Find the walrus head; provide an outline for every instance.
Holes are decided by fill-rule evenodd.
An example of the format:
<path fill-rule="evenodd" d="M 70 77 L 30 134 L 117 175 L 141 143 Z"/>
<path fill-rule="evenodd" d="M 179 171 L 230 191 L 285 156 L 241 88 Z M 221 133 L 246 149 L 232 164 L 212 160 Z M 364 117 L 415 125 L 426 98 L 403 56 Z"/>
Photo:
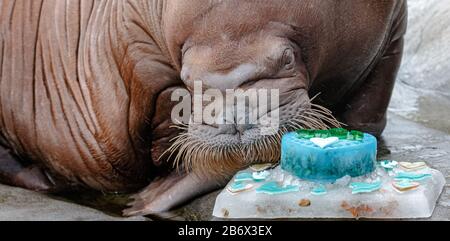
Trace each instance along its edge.
<path fill-rule="evenodd" d="M 330 111 L 318 105 L 313 104 L 308 92 L 310 84 L 308 70 L 303 57 L 302 49 L 297 40 L 301 37 L 301 33 L 292 25 L 276 21 L 271 21 L 259 15 L 252 15 L 238 16 L 243 19 L 231 21 L 222 21 L 219 15 L 212 11 L 198 20 L 192 33 L 182 47 L 182 61 L 181 78 L 189 90 L 193 92 L 195 82 L 200 81 L 204 88 L 215 89 L 223 92 L 228 89 L 239 90 L 257 89 L 277 89 L 279 93 L 279 106 L 276 107 L 279 114 L 279 127 L 277 132 L 272 135 L 261 135 L 261 126 L 251 123 L 238 123 L 236 117 L 223 120 L 222 124 L 191 123 L 180 127 L 186 131 L 175 139 L 170 151 L 177 151 L 176 163 L 181 163 L 189 170 L 193 170 L 199 173 L 227 175 L 251 164 L 263 162 L 277 162 L 280 158 L 280 142 L 282 134 L 288 131 L 301 128 L 316 129 L 323 129 L 329 126 L 339 126 L 339 122 L 334 119 Z M 275 109 L 268 109 L 266 114 L 270 114 Z"/>

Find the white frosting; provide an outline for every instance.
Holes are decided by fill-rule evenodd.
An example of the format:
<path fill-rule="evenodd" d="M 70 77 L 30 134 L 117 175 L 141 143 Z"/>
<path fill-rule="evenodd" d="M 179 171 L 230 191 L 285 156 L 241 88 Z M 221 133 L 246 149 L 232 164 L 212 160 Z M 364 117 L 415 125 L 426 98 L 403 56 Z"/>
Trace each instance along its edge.
<path fill-rule="evenodd" d="M 258 172 L 254 172 L 252 175 L 253 179 L 258 180 L 265 180 L 269 175 L 270 177 L 270 172 L 269 172 L 265 170 L 265 171 Z"/>
<path fill-rule="evenodd" d="M 328 138 L 311 138 L 310 141 L 312 142 L 316 145 L 323 149 L 333 144 L 338 142 L 339 140 L 339 138 L 337 137 L 330 137 Z"/>

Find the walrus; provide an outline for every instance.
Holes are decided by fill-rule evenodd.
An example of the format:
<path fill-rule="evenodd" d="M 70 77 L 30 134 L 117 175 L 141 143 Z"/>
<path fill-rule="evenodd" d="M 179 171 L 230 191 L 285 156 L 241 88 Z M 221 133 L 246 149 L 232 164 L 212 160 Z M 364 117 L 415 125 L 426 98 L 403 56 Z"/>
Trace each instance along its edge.
<path fill-rule="evenodd" d="M 181 88 L 192 92 L 194 81 L 200 81 L 210 88 L 225 89 L 253 88 L 260 89 L 278 88 L 280 92 L 280 130 L 289 131 L 298 128 L 325 128 L 330 125 L 344 124 L 349 128 L 381 135 L 386 123 L 386 111 L 402 57 L 403 39 L 407 23 L 406 1 L 363 1 L 287 0 L 283 1 L 219 0 L 166 1 L 162 0 L 111 0 L 105 1 L 83 0 L 1 0 L 0 5 L 0 179 L 3 183 L 42 192 L 55 192 L 76 186 L 81 186 L 104 192 L 132 193 L 141 190 L 124 214 L 141 215 L 167 211 L 199 195 L 219 187 L 236 171 L 253 163 L 279 161 L 279 133 L 272 136 L 257 135 L 258 126 L 229 124 L 222 126 L 202 124 L 172 128 L 171 111 L 176 103 L 171 101 L 171 92 Z"/>

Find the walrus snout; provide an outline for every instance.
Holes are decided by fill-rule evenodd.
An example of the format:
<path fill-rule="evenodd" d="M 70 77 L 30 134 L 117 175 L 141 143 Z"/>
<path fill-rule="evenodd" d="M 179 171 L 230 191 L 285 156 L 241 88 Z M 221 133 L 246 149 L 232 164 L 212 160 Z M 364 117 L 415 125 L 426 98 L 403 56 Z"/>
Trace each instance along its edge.
<path fill-rule="evenodd" d="M 309 75 L 301 55 L 301 48 L 281 33 L 278 27 L 274 29 L 274 24 L 269 24 L 258 31 L 249 33 L 233 40 L 224 33 L 210 42 L 196 35 L 188 39 L 182 50 L 182 65 L 180 76 L 192 96 L 209 95 L 208 101 L 201 102 L 203 109 L 208 108 L 209 101 L 215 100 L 233 92 L 237 101 L 242 95 L 245 100 L 243 105 L 224 99 L 211 121 L 205 120 L 205 116 L 199 121 L 193 112 L 194 120 L 185 127 L 187 132 L 178 137 L 172 147 L 173 151 L 178 150 L 176 160 L 183 163 L 186 168 L 206 173 L 214 172 L 221 174 L 231 173 L 247 165 L 257 162 L 275 162 L 279 160 L 281 135 L 285 132 L 300 128 L 326 128 L 323 118 L 334 119 L 324 115 L 331 114 L 323 110 L 315 111 L 308 94 Z M 252 102 L 255 95 L 257 100 Z M 267 96 L 260 96 L 261 92 Z"/>
<path fill-rule="evenodd" d="M 254 124 L 248 123 L 239 125 L 235 123 L 212 125 L 192 122 L 183 128 L 187 131 L 178 136 L 170 149 L 176 152 L 175 162 L 180 164 L 188 170 L 203 175 L 227 176 L 251 164 L 260 163 L 277 162 L 280 158 L 280 150 L 281 138 L 284 133 L 298 129 L 323 129 L 330 126 L 338 127 L 339 123 L 327 109 L 311 102 L 306 89 L 299 88 L 280 95 L 280 104 L 277 108 L 279 112 L 275 132 L 268 134 L 263 131 L 265 127 L 259 124 Z"/>

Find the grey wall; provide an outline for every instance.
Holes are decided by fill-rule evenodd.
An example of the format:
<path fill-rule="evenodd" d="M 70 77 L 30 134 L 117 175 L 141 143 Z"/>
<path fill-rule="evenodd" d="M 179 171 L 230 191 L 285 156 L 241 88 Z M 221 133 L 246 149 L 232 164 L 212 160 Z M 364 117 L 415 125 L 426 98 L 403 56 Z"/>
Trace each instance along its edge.
<path fill-rule="evenodd" d="M 406 41 L 404 60 L 398 78 L 391 104 L 390 110 L 404 117 L 434 128 L 450 133 L 450 0 L 409 0 L 409 26 Z"/>

